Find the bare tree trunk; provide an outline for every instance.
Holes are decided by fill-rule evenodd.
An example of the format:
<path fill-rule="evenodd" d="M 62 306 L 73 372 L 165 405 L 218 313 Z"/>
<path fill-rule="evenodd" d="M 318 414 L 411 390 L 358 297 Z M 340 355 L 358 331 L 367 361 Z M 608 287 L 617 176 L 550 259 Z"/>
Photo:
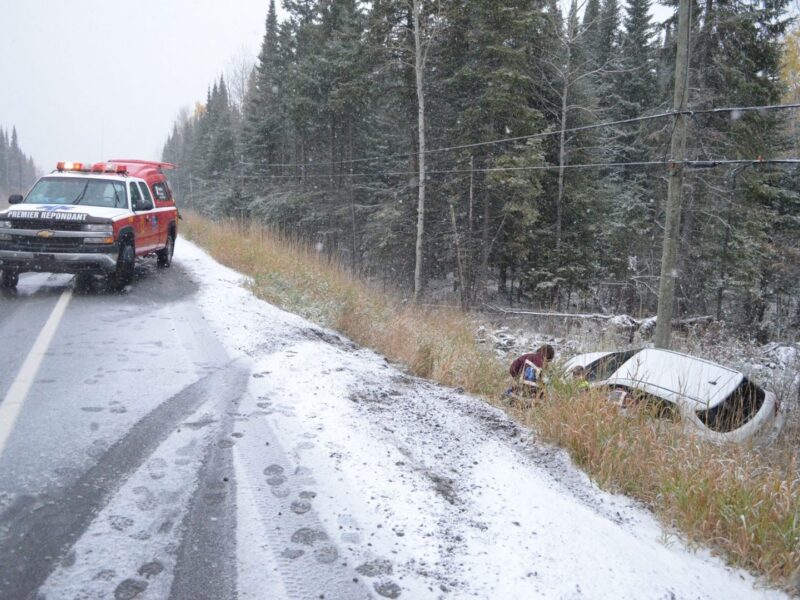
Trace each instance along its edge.
<path fill-rule="evenodd" d="M 336 154 L 335 141 L 335 127 L 333 114 L 330 115 L 329 132 L 329 154 L 330 152 L 329 179 L 330 185 L 332 189 L 334 188 L 335 172 L 335 158 Z"/>
<path fill-rule="evenodd" d="M 564 189 L 564 181 L 566 158 L 565 133 L 567 122 L 569 82 L 569 68 L 571 60 L 571 44 L 568 39 L 567 54 L 567 67 L 564 78 L 561 97 L 561 113 L 560 126 L 559 151 L 558 190 L 556 204 L 555 243 L 555 248 L 557 255 L 560 250 L 562 234 L 563 205 Z"/>
<path fill-rule="evenodd" d="M 481 257 L 480 280 L 481 295 L 484 299 L 487 297 L 488 269 L 490 244 L 489 233 L 490 205 L 490 200 L 489 195 L 484 189 L 483 196 L 483 216 L 481 242 Z"/>
<path fill-rule="evenodd" d="M 678 15 L 678 32 L 674 87 L 673 110 L 682 113 L 677 115 L 671 141 L 671 162 L 668 182 L 667 205 L 663 246 L 656 330 L 653 343 L 659 348 L 669 348 L 671 335 L 671 323 L 674 311 L 675 288 L 678 274 L 676 269 L 679 240 L 683 178 L 686 140 L 687 120 L 685 113 L 688 96 L 688 60 L 690 0 L 680 0 Z"/>
<path fill-rule="evenodd" d="M 348 141 L 349 179 L 348 192 L 350 203 L 350 207 L 352 227 L 352 253 L 351 268 L 353 273 L 357 272 L 358 265 L 357 246 L 357 229 L 355 207 L 355 196 L 353 186 L 353 147 L 352 124 L 352 118 L 348 118 Z"/>
<path fill-rule="evenodd" d="M 414 302 L 418 300 L 421 292 L 422 282 L 424 225 L 425 197 L 426 172 L 425 165 L 425 108 L 423 84 L 424 80 L 424 59 L 420 28 L 421 0 L 413 0 L 414 41 L 415 45 L 415 74 L 418 105 L 418 193 L 417 226 L 414 284 Z"/>
<path fill-rule="evenodd" d="M 467 293 L 461 251 L 460 239 L 457 227 L 457 223 L 455 210 L 453 202 L 449 202 L 451 222 L 454 238 L 458 276 L 460 302 L 462 309 L 465 309 Z"/>
<path fill-rule="evenodd" d="M 717 292 L 715 317 L 718 321 L 722 319 L 722 306 L 727 284 L 728 272 L 728 254 L 731 235 L 732 223 L 732 209 L 735 198 L 736 190 L 736 174 L 734 174 L 732 196 L 728 203 L 725 227 L 725 233 L 720 254 L 721 271 L 720 276 L 720 283 Z"/>
<path fill-rule="evenodd" d="M 466 304 L 463 309 L 468 310 L 472 302 L 474 291 L 473 243 L 474 221 L 473 211 L 474 203 L 474 156 L 470 156 L 470 178 L 468 212 L 468 221 L 466 251 L 466 284 L 465 294 Z"/>

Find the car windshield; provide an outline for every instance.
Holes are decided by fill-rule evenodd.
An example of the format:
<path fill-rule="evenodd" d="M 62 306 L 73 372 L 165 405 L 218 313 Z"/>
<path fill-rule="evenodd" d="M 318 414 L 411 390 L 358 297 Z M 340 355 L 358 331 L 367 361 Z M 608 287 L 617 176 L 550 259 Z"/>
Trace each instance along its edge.
<path fill-rule="evenodd" d="M 27 204 L 76 204 L 110 208 L 127 206 L 127 200 L 125 186 L 122 182 L 94 178 L 56 177 L 50 177 L 38 181 L 23 202 Z"/>

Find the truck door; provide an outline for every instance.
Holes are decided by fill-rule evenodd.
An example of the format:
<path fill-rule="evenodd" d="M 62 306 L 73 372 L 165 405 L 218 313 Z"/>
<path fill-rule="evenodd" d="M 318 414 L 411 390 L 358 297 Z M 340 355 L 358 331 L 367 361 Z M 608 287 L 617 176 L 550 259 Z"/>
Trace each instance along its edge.
<path fill-rule="evenodd" d="M 131 207 L 134 212 L 134 227 L 136 239 L 136 254 L 140 256 L 150 252 L 155 245 L 154 232 L 152 225 L 152 214 L 153 206 L 152 199 L 148 202 L 146 198 L 142 196 L 141 190 L 137 182 L 130 182 L 129 185 L 131 203 Z"/>
<path fill-rule="evenodd" d="M 146 182 L 139 182 L 138 184 L 145 204 L 151 207 L 151 212 L 149 224 L 151 229 L 152 239 L 151 238 L 152 250 L 157 250 L 162 248 L 166 243 L 166 232 L 167 224 L 165 214 L 156 207 L 148 186 Z"/>

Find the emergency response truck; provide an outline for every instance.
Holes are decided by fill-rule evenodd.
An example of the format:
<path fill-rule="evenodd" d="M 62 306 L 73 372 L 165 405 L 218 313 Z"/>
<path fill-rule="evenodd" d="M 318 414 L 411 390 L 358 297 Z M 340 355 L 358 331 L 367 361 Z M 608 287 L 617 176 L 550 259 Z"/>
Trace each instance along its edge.
<path fill-rule="evenodd" d="M 177 233 L 178 212 L 163 170 L 176 167 L 168 163 L 123 159 L 113 159 L 106 162 L 94 164 L 59 162 L 55 171 L 40 178 L 25 196 L 16 194 L 9 197 L 10 208 L 0 212 L 0 256 L 1 284 L 3 288 L 16 288 L 20 272 L 35 271 L 84 274 L 105 273 L 116 287 L 123 287 L 131 282 L 137 258 L 156 255 L 158 267 L 170 267 Z"/>

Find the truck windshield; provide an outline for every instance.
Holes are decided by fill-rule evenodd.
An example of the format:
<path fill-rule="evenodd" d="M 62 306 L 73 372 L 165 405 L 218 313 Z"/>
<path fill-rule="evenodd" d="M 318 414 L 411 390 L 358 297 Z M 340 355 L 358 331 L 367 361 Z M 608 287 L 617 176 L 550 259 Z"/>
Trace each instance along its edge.
<path fill-rule="evenodd" d="M 91 178 L 60 177 L 48 177 L 38 181 L 23 202 L 27 204 L 76 204 L 101 207 L 118 208 L 127 207 L 127 198 L 124 183 L 116 181 Z"/>

